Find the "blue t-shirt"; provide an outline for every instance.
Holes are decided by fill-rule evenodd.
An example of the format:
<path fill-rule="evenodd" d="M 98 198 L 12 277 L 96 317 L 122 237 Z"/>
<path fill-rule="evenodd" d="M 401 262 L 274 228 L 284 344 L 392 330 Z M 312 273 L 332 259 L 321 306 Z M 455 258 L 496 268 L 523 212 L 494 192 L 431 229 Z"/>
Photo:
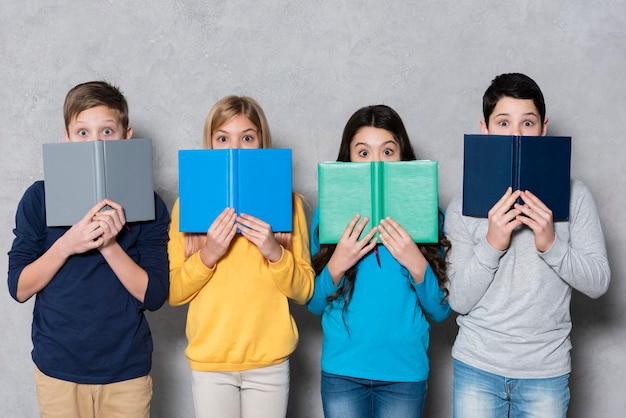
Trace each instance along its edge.
<path fill-rule="evenodd" d="M 433 270 L 428 266 L 422 283 L 415 284 L 406 268 L 400 265 L 383 245 L 378 245 L 380 267 L 373 251 L 359 261 L 353 295 L 345 312 L 343 298 L 338 298 L 329 303 L 326 298 L 336 292 L 344 280 L 335 286 L 326 266 L 320 275 L 316 277 L 314 294 L 307 307 L 315 315 L 322 315 L 323 343 L 322 347 L 321 368 L 327 373 L 358 378 L 395 382 L 414 382 L 427 380 L 429 371 L 429 363 L 427 353 L 429 342 L 429 323 L 426 316 L 435 321 L 442 321 L 450 314 L 450 308 Z M 311 232 L 311 251 L 314 256 L 320 248 L 318 231 L 319 216 L 316 208 L 313 217 Z"/>
<path fill-rule="evenodd" d="M 152 337 L 143 310 L 155 310 L 162 306 L 167 297 L 169 288 L 169 268 L 167 256 L 167 230 L 169 223 L 169 214 L 161 198 L 155 192 L 155 221 L 128 223 L 117 236 L 117 241 L 132 259 L 148 273 L 149 282 L 143 304 L 134 298 L 122 285 L 98 250 L 71 256 L 44 289 L 37 293 L 33 311 L 32 338 L 33 345 L 32 358 L 38 368 L 46 375 L 62 380 L 86 384 L 106 384 L 146 376 L 151 370 Z M 9 254 L 8 286 L 11 296 L 16 299 L 18 279 L 23 269 L 42 255 L 69 227 L 46 227 L 44 181 L 37 181 L 27 190 L 18 206 L 16 217 L 15 238 Z"/>

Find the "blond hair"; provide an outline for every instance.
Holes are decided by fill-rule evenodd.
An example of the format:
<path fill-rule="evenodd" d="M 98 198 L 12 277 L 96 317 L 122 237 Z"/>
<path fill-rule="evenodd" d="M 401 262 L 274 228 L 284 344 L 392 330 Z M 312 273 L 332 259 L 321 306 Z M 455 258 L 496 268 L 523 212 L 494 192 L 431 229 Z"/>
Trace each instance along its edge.
<path fill-rule="evenodd" d="M 212 108 L 209 112 L 205 121 L 203 139 L 203 148 L 208 149 L 212 149 L 211 137 L 215 131 L 235 116 L 240 115 L 244 115 L 257 127 L 261 140 L 261 148 L 272 148 L 270 130 L 264 113 L 259 103 L 250 97 L 230 95 L 219 100 Z"/>

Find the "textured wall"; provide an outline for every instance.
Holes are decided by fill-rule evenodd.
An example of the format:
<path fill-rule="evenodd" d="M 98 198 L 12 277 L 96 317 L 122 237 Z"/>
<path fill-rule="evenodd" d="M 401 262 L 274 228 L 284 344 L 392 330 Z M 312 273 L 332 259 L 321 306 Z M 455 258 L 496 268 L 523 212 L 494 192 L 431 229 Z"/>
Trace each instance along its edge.
<path fill-rule="evenodd" d="M 541 85 L 547 100 L 551 134 L 571 135 L 574 139 L 572 172 L 591 187 L 602 216 L 613 275 L 608 294 L 594 301 L 575 293 L 572 306 L 574 322 L 571 417 L 611 417 L 623 414 L 626 367 L 624 360 L 626 305 L 623 280 L 626 270 L 623 254 L 626 243 L 623 161 L 625 153 L 621 123 L 626 120 L 626 84 L 623 80 L 626 63 L 626 5 L 622 0 L 526 1 L 417 1 L 363 0 L 294 2 L 270 0 L 264 2 L 195 0 L 147 1 L 0 1 L 0 232 L 0 248 L 5 255 L 11 246 L 14 210 L 25 188 L 42 175 L 41 143 L 62 140 L 62 103 L 67 90 L 80 82 L 103 78 L 120 86 L 129 100 L 135 137 L 152 137 L 155 142 L 155 177 L 159 191 L 170 206 L 177 195 L 176 149 L 199 147 L 204 117 L 215 100 L 230 93 L 252 95 L 264 106 L 277 146 L 294 148 L 294 186 L 308 198 L 312 208 L 316 203 L 316 162 L 335 159 L 343 125 L 354 110 L 364 105 L 382 103 L 393 106 L 404 119 L 419 157 L 439 160 L 441 201 L 443 207 L 461 189 L 462 134 L 478 132 L 482 93 L 495 74 L 513 71 L 527 73 Z M 38 415 L 32 372 L 30 332 L 32 301 L 20 305 L 0 291 L 0 416 L 33 418 Z M 183 355 L 185 309 L 166 307 L 148 317 L 155 336 L 153 417 L 192 418 L 189 369 Z M 301 307 L 293 307 L 301 332 L 301 343 L 292 360 L 291 417 L 320 417 L 319 364 L 321 333 L 318 320 Z M 426 417 L 450 416 L 451 360 L 449 351 L 457 331 L 453 317 L 432 329 L 432 366 Z M 0 270 L 7 270 L 7 258 L 1 257 Z"/>

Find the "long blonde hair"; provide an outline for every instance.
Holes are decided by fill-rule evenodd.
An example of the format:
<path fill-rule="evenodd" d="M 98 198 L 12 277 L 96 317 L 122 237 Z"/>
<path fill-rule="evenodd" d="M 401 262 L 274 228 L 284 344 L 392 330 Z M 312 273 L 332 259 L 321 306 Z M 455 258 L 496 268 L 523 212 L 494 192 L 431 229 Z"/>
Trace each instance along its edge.
<path fill-rule="evenodd" d="M 205 121 L 203 137 L 203 149 L 212 149 L 212 144 L 211 137 L 215 131 L 235 116 L 240 115 L 245 115 L 255 126 L 258 129 L 261 140 L 261 148 L 271 148 L 271 135 L 265 115 L 261 107 L 258 102 L 250 97 L 231 95 L 221 99 L 212 107 L 207 116 Z M 201 249 L 206 243 L 206 233 L 185 233 L 185 257 L 187 258 Z M 274 233 L 276 239 L 285 249 L 290 250 L 292 233 Z"/>

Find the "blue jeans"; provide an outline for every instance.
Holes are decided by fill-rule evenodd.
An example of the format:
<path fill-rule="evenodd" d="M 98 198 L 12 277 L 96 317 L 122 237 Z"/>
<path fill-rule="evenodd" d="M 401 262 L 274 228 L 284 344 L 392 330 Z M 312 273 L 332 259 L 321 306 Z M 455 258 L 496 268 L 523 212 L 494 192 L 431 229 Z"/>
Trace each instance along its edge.
<path fill-rule="evenodd" d="M 553 378 L 531 379 L 513 379 L 489 373 L 473 367 L 454 359 L 453 396 L 453 418 L 519 418 L 523 417 L 550 418 L 566 418 L 570 395 L 568 383 L 569 374 Z"/>
<path fill-rule="evenodd" d="M 326 373 L 322 371 L 321 391 L 324 414 L 325 418 L 399 418 L 422 417 L 427 388 L 427 382 L 389 382 L 355 378 Z"/>

